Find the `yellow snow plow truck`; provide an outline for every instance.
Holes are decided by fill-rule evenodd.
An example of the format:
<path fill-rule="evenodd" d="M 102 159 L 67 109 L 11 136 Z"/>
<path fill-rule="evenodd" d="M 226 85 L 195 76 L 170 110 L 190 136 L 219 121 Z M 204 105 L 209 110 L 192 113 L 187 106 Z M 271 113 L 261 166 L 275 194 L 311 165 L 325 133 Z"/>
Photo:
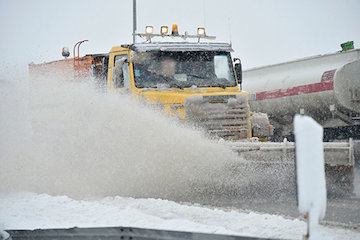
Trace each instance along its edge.
<path fill-rule="evenodd" d="M 208 134 L 212 137 L 218 137 L 229 140 L 247 139 L 254 137 L 265 139 L 271 137 L 272 129 L 265 115 L 258 116 L 250 113 L 247 93 L 239 90 L 238 84 L 241 80 L 241 64 L 239 60 L 233 67 L 233 61 L 230 54 L 233 50 L 229 44 L 223 43 L 203 43 L 197 42 L 193 43 L 185 42 L 157 43 L 146 42 L 113 47 L 108 55 L 107 78 L 107 87 L 116 91 L 128 92 L 139 97 L 148 103 L 162 109 L 171 116 L 177 116 L 184 121 L 206 129 Z M 257 123 L 256 128 L 252 129 L 251 119 L 256 120 L 256 118 L 262 119 L 263 124 Z M 152 34 L 144 34 L 143 36 L 150 38 Z M 206 38 L 206 35 L 198 35 L 199 38 Z"/>
<path fill-rule="evenodd" d="M 235 59 L 235 65 L 229 53 L 233 51 L 230 44 L 224 43 L 180 42 L 173 42 L 157 43 L 145 42 L 112 47 L 109 54 L 103 54 L 107 61 L 102 61 L 105 65 L 101 65 L 101 69 L 105 69 L 106 72 L 98 71 L 94 64 L 92 76 L 100 82 L 106 82 L 108 89 L 121 92 L 128 92 L 140 98 L 140 100 L 164 110 L 169 116 L 177 116 L 183 121 L 205 129 L 210 137 L 217 137 L 230 140 L 248 139 L 254 137 L 261 139 L 268 139 L 272 134 L 272 128 L 265 114 L 251 114 L 248 102 L 248 93 L 241 91 L 238 85 L 241 81 L 241 65 L 240 60 Z M 212 38 L 200 33 L 195 36 L 188 35 L 184 36 L 175 36 L 186 38 L 194 37 L 199 38 Z M 156 34 L 137 34 L 150 39 Z"/>
<path fill-rule="evenodd" d="M 183 120 L 205 128 L 210 135 L 233 140 L 252 138 L 256 133 L 263 133 L 255 136 L 263 138 L 270 137 L 271 129 L 268 124 L 263 131 L 252 132 L 250 120 L 251 115 L 249 109 L 248 94 L 239 90 L 237 78 L 234 72 L 230 55 L 231 47 L 227 44 L 204 44 L 180 43 L 151 44 L 144 43 L 142 44 L 124 45 L 120 47 L 112 47 L 109 56 L 108 87 L 115 90 L 126 91 L 139 96 L 148 103 L 164 110 L 171 115 L 177 115 Z"/>

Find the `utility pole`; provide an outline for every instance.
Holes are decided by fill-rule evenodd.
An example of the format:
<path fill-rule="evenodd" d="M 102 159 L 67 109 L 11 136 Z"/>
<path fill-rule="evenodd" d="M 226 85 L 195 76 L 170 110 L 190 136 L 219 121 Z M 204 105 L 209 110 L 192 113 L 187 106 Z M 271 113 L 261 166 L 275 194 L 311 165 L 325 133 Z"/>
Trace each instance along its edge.
<path fill-rule="evenodd" d="M 136 18 L 136 0 L 133 0 L 133 43 L 135 43 L 135 35 L 134 35 L 136 32 L 137 27 Z"/>

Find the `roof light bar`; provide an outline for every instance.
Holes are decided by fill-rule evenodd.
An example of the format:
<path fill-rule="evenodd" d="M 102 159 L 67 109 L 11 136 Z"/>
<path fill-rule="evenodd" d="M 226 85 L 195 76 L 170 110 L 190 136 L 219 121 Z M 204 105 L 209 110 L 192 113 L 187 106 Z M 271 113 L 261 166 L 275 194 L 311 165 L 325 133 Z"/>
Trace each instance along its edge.
<path fill-rule="evenodd" d="M 212 40 L 216 39 L 216 37 L 214 36 L 207 36 L 205 32 L 205 28 L 201 27 L 200 26 L 197 30 L 197 35 L 189 35 L 186 31 L 184 35 L 180 35 L 178 30 L 178 26 L 179 25 L 175 24 L 172 27 L 172 31 L 170 35 L 168 32 L 169 30 L 167 26 L 161 26 L 160 33 L 161 34 L 153 34 L 153 26 L 146 26 L 145 31 L 145 33 L 133 33 L 133 36 L 137 36 L 146 38 L 147 41 L 151 42 L 151 38 L 156 37 L 179 37 L 184 39 L 185 40 L 188 38 L 194 38 L 198 39 L 199 43 L 201 38 Z"/>

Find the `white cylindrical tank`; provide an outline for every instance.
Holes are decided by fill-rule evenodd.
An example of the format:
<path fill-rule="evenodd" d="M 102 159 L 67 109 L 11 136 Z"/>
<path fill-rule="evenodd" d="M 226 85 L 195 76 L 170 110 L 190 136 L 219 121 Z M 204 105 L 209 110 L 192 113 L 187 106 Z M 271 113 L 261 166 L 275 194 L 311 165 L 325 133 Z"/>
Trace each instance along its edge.
<path fill-rule="evenodd" d="M 310 115 L 319 122 L 326 128 L 332 128 L 342 126 L 352 126 L 360 124 L 360 49 L 356 49 L 343 52 L 338 52 L 333 54 L 321 55 L 278 64 L 251 69 L 243 72 L 243 90 L 249 92 L 250 96 L 250 104 L 252 111 L 259 112 L 264 112 L 268 114 L 271 122 L 278 128 L 281 128 L 285 135 L 291 132 L 293 117 L 296 113 Z"/>

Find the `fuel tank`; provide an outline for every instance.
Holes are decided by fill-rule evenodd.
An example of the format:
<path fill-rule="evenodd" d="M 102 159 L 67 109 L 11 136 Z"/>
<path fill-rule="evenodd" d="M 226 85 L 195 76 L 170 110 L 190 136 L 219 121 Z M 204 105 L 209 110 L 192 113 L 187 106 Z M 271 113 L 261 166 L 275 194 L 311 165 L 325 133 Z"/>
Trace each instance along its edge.
<path fill-rule="evenodd" d="M 250 104 L 252 111 L 259 112 L 264 112 L 269 115 L 270 121 L 276 127 L 282 131 L 282 136 L 291 133 L 294 114 L 305 114 L 311 116 L 326 128 L 348 127 L 360 125 L 360 49 L 355 49 L 342 52 L 337 52 L 332 54 L 320 55 L 288 62 L 256 68 L 250 69 L 243 72 L 243 90 L 249 92 L 250 96 Z"/>

